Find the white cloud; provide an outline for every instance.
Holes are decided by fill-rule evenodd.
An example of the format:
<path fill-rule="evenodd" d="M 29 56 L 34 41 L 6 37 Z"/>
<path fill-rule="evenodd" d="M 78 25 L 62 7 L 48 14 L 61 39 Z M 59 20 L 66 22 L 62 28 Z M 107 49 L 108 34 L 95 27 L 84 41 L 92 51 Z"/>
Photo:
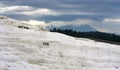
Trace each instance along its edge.
<path fill-rule="evenodd" d="M 24 11 L 19 14 L 22 14 L 31 16 L 40 15 L 48 15 L 53 14 L 51 15 L 56 15 L 56 12 L 46 8 L 39 8 L 37 9 L 33 9 L 29 11 Z"/>
<path fill-rule="evenodd" d="M 68 21 L 53 21 L 46 23 L 45 21 L 31 20 L 27 21 L 23 21 L 24 23 L 28 23 L 33 25 L 37 25 L 48 26 L 53 26 L 58 27 L 68 25 L 72 25 L 76 26 L 80 25 L 89 24 L 93 22 L 92 20 L 86 19 L 76 19 L 78 20 Z"/>
<path fill-rule="evenodd" d="M 103 22 L 104 22 L 107 23 L 105 22 L 116 23 L 120 23 L 120 18 L 112 19 L 114 18 L 106 18 L 106 20 L 105 18 Z"/>
<path fill-rule="evenodd" d="M 50 21 L 52 22 L 48 23 L 48 26 L 53 26 L 58 27 L 62 26 L 67 25 L 67 22 L 61 21 Z"/>
<path fill-rule="evenodd" d="M 89 24 L 93 22 L 92 20 L 86 19 L 76 19 L 78 20 L 68 21 L 52 21 L 47 25 L 49 26 L 53 26 L 58 27 L 68 25 L 78 26 L 79 25 Z"/>
<path fill-rule="evenodd" d="M 77 25 L 85 24 L 89 24 L 93 22 L 95 22 L 89 19 L 78 19 L 71 22 L 74 23 Z"/>
<path fill-rule="evenodd" d="M 75 15 L 102 15 L 99 13 L 92 12 L 82 11 L 70 10 L 60 10 L 56 12 L 60 15 L 72 15 L 70 14 Z"/>
<path fill-rule="evenodd" d="M 58 15 L 58 13 L 52 10 L 45 8 L 36 8 L 28 6 L 0 6 L 0 13 L 5 14 L 17 14 L 31 16 L 35 16 L 48 15 Z"/>
<path fill-rule="evenodd" d="M 68 4 L 61 4 L 56 6 L 58 6 L 58 7 L 71 8 L 76 8 L 76 7 L 80 8 L 81 7 L 82 8 L 86 6 L 84 5 L 78 5 L 74 4 L 76 5 Z"/>
<path fill-rule="evenodd" d="M 11 12 L 19 11 L 30 10 L 32 9 L 32 7 L 26 6 L 4 6 L 6 7 L 2 6 L 0 8 L 0 13 L 4 13 L 12 11 Z"/>
<path fill-rule="evenodd" d="M 0 13 L 5 14 L 17 14 L 31 16 L 37 16 L 48 15 L 52 15 L 56 16 L 61 15 L 72 15 L 70 14 L 77 15 L 99 15 L 101 14 L 90 12 L 84 12 L 72 10 L 58 10 L 60 11 L 53 10 L 46 8 L 38 8 L 27 6 L 7 6 L 0 4 L 1 5 L 0 8 Z M 68 6 L 70 5 L 66 5 L 64 6 Z"/>
<path fill-rule="evenodd" d="M 31 20 L 27 21 L 23 21 L 21 22 L 27 23 L 33 25 L 37 25 L 46 26 L 46 23 L 43 21 L 34 20 Z"/>
<path fill-rule="evenodd" d="M 61 14 L 67 14 L 67 15 L 71 14 L 76 15 L 101 15 L 98 13 L 87 12 L 75 11 L 68 11 L 70 12 L 66 11 L 68 12 L 64 12 Z"/>
<path fill-rule="evenodd" d="M 18 14 L 21 14 L 31 16 L 36 16 L 40 15 L 38 16 L 43 15 L 52 15 L 56 16 L 61 15 L 72 15 L 70 14 L 75 15 L 99 15 L 101 14 L 89 12 L 82 12 L 78 11 L 80 12 L 71 10 L 67 11 L 69 10 L 64 10 L 60 11 L 59 9 L 59 11 L 55 11 L 47 8 L 34 8 L 32 9 L 27 11 L 23 11 Z"/>

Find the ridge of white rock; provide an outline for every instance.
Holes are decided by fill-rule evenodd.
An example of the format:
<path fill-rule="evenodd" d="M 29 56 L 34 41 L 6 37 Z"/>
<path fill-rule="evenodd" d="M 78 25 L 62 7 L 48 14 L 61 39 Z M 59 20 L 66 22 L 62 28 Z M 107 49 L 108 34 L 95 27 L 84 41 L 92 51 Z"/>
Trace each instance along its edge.
<path fill-rule="evenodd" d="M 51 32 L 43 31 L 39 31 L 32 29 L 24 29 L 18 28 L 14 26 L 8 25 L 3 25 L 8 23 L 10 22 L 4 19 L 4 23 L 2 25 L 3 21 L 1 18 L 0 21 L 0 70 L 120 70 L 120 45 L 117 45 L 109 44 L 101 42 L 97 42 L 92 40 L 81 38 L 76 38 L 68 36 L 63 34 Z M 12 21 L 11 19 L 10 23 Z M 17 21 L 16 25 L 18 23 Z"/>
<path fill-rule="evenodd" d="M 0 16 L 0 25 L 8 25 L 13 26 L 18 28 L 29 29 L 38 30 L 42 30 L 36 26 L 26 23 L 24 23 L 20 21 L 13 19 L 10 18 L 5 16 Z"/>

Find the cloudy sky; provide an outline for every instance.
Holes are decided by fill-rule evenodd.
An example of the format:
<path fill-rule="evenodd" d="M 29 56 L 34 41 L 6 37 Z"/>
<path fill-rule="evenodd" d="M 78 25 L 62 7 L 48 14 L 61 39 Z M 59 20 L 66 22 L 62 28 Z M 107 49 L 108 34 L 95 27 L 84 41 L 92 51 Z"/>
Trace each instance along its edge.
<path fill-rule="evenodd" d="M 49 25 L 59 26 L 68 25 L 77 25 L 87 24 L 94 28 L 95 28 L 100 31 L 116 33 L 120 33 L 120 0 L 0 0 L 0 15 L 8 16 L 9 17 L 26 22 L 33 24 L 33 22 L 36 26 L 36 24 Z"/>

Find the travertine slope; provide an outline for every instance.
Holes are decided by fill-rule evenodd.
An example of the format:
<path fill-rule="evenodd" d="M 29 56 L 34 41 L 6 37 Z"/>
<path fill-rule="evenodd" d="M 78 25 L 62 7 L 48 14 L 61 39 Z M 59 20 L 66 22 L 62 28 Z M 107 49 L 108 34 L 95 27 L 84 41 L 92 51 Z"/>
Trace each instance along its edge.
<path fill-rule="evenodd" d="M 120 45 L 116 45 L 104 43 L 82 38 L 76 38 L 72 37 L 62 34 L 58 33 L 54 33 L 45 31 L 40 31 L 33 27 L 33 29 L 31 25 L 23 24 L 20 22 L 19 21 L 15 22 L 12 19 L 11 22 L 9 18 L 1 18 L 0 21 L 0 70 L 120 70 Z M 30 29 L 19 28 L 18 25 L 21 25 L 29 27 Z M 10 25 L 8 24 L 12 22 L 12 24 Z"/>

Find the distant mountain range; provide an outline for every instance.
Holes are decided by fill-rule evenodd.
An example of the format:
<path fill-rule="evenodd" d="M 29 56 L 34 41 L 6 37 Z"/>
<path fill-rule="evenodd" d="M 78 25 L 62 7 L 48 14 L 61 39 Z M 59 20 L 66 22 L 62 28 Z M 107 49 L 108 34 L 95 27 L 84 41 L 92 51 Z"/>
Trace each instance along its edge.
<path fill-rule="evenodd" d="M 51 26 L 47 28 L 50 29 L 55 29 L 53 28 L 59 29 L 63 29 L 61 30 L 69 29 L 67 30 L 71 29 L 78 32 L 81 31 L 79 32 L 84 32 L 97 31 L 96 29 L 91 27 L 92 26 L 87 25 L 83 25 L 75 26 L 71 25 L 67 25 L 65 26 L 57 27 Z"/>

